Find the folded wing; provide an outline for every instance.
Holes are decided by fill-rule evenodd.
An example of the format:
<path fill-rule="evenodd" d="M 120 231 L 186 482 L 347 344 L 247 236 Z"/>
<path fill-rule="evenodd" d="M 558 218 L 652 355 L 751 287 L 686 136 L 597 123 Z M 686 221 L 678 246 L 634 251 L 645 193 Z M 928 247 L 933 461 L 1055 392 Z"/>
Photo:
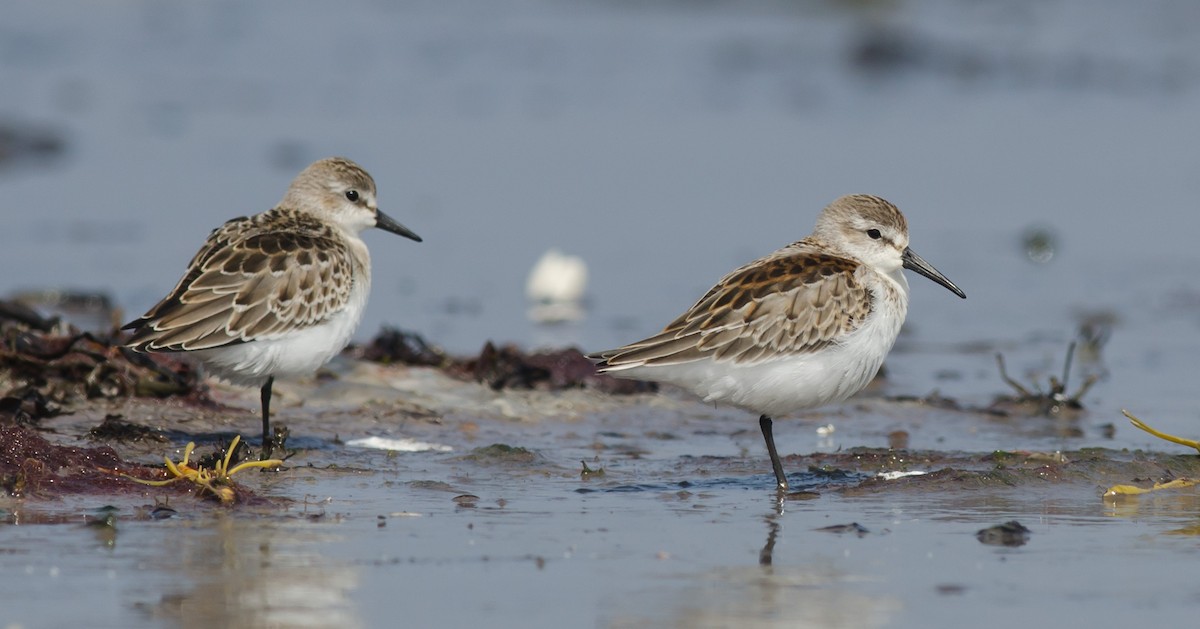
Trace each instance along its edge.
<path fill-rule="evenodd" d="M 691 308 L 655 336 L 623 347 L 593 355 L 602 370 L 613 371 L 631 367 L 677 364 L 706 359 L 739 363 L 752 363 L 780 356 L 813 352 L 831 344 L 859 327 L 871 311 L 871 295 L 857 278 L 858 262 L 822 253 L 803 250 L 788 254 L 777 254 L 749 264 L 727 275 Z"/>
<path fill-rule="evenodd" d="M 240 223 L 254 219 L 235 219 L 212 233 L 173 291 L 143 316 L 123 327 L 134 332 L 127 345 L 143 351 L 181 351 L 207 349 L 259 339 L 278 337 L 288 331 L 321 323 L 347 306 L 353 262 L 345 243 L 330 233 L 317 230 L 259 231 Z"/>

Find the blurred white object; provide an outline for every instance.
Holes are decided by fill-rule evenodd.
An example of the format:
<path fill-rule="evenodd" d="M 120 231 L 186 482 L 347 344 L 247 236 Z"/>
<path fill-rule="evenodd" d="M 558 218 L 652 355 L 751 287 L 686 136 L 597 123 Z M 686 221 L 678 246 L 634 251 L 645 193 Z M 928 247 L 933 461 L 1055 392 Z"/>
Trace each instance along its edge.
<path fill-rule="evenodd" d="M 422 452 L 427 451 L 448 452 L 453 450 L 450 446 L 439 444 L 419 441 L 407 438 L 389 438 L 373 436 L 364 438 L 354 439 L 346 441 L 346 445 L 357 447 L 379 449 L 401 452 Z"/>
<path fill-rule="evenodd" d="M 877 477 L 884 480 L 894 480 L 900 478 L 924 475 L 928 473 L 927 471 L 912 470 L 910 471 L 891 471 L 881 472 L 877 474 Z"/>
<path fill-rule="evenodd" d="M 588 275 L 587 266 L 583 259 L 577 256 L 567 255 L 555 248 L 551 248 L 539 259 L 530 272 L 526 285 L 526 295 L 532 305 L 529 311 L 529 318 L 540 323 L 553 323 L 580 320 L 584 314 L 582 302 L 587 283 Z"/>

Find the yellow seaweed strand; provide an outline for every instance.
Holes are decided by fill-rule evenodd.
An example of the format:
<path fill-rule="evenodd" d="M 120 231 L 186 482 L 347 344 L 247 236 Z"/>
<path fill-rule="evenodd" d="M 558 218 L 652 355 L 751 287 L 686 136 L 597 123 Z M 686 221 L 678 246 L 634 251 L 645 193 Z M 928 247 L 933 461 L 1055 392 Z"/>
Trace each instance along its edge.
<path fill-rule="evenodd" d="M 1194 486 L 1200 484 L 1200 480 L 1187 478 L 1180 478 L 1164 483 L 1155 483 L 1151 488 L 1144 488 L 1128 485 L 1116 485 L 1112 487 L 1104 494 L 1104 498 L 1109 499 L 1113 499 L 1123 496 L 1139 495 L 1164 490 L 1185 488 Z"/>
<path fill-rule="evenodd" d="M 1132 424 L 1140 429 L 1161 439 L 1193 448 L 1200 452 L 1200 442 L 1167 434 L 1150 427 L 1141 420 L 1126 410 L 1122 410 L 1122 413 L 1130 420 Z"/>
<path fill-rule="evenodd" d="M 1116 485 L 1109 488 L 1102 497 L 1107 500 L 1115 500 L 1128 496 L 1135 496 L 1163 490 L 1178 489 L 1192 487 L 1200 484 L 1200 480 L 1187 478 L 1179 478 L 1163 483 L 1156 483 L 1151 487 L 1145 488 L 1129 485 Z M 1200 452 L 1200 442 L 1164 433 L 1151 427 L 1128 411 L 1123 409 L 1122 412 L 1134 426 L 1154 436 L 1167 441 L 1193 448 Z"/>
<path fill-rule="evenodd" d="M 140 479 L 124 474 L 120 475 L 141 484 L 153 486 L 163 486 L 184 479 L 192 481 L 199 489 L 200 493 L 209 493 L 225 504 L 233 503 L 236 498 L 231 476 L 244 469 L 255 468 L 276 468 L 282 466 L 283 461 L 278 459 L 242 462 L 229 470 L 230 463 L 241 436 L 235 436 L 228 447 L 224 458 L 216 463 L 212 469 L 191 466 L 189 461 L 196 444 L 190 442 L 185 448 L 183 457 L 178 464 L 172 462 L 168 457 L 164 457 L 165 464 L 172 478 L 161 481 L 153 481 Z"/>

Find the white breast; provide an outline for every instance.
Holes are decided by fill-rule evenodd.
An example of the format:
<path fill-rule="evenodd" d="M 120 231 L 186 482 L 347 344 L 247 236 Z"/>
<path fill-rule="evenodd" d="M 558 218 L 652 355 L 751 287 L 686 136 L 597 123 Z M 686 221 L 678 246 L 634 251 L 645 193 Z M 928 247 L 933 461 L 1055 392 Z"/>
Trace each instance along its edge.
<path fill-rule="evenodd" d="M 756 413 L 774 416 L 842 401 L 864 388 L 874 377 L 897 338 L 907 312 L 907 282 L 898 270 L 892 278 L 896 285 L 877 275 L 879 281 L 872 287 L 873 309 L 862 326 L 835 344 L 813 353 L 785 356 L 750 364 L 717 363 L 709 359 L 659 368 L 637 367 L 623 371 L 620 375 L 670 383 L 688 389 L 708 402 L 736 406 Z"/>
<path fill-rule="evenodd" d="M 310 375 L 335 356 L 347 346 L 361 319 L 370 289 L 369 259 L 363 246 L 359 269 L 355 274 L 354 283 L 346 306 L 321 324 L 289 331 L 272 338 L 258 339 L 249 342 L 212 349 L 188 352 L 198 358 L 213 375 L 242 386 L 261 386 L 270 377 L 294 377 Z"/>

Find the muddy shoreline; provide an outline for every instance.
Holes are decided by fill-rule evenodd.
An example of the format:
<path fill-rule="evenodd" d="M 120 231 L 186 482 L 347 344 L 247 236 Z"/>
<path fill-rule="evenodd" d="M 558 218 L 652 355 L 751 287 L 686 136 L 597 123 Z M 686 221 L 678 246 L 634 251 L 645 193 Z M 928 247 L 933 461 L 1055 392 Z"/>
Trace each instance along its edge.
<path fill-rule="evenodd" d="M 397 437 L 418 444 L 440 444 L 442 461 L 456 467 L 583 477 L 585 491 L 619 491 L 631 484 L 623 472 L 645 458 L 661 458 L 660 445 L 667 444 L 676 457 L 669 477 L 643 484 L 662 487 L 751 477 L 765 473 L 764 459 L 753 444 L 751 421 L 736 419 L 738 412 L 713 410 L 681 392 L 599 376 L 577 349 L 528 354 L 512 346 L 486 344 L 478 357 L 452 358 L 418 337 L 385 328 L 370 344 L 352 347 L 314 378 L 276 384 L 279 421 L 289 429 L 289 453 L 278 474 L 283 476 L 301 469 L 352 467 L 370 473 L 360 462 L 365 446 L 393 454 Z M 6 304 L 0 381 L 3 385 L 0 475 L 12 510 L 15 498 L 32 503 L 74 494 L 137 500 L 200 492 L 185 482 L 158 489 L 138 485 L 127 478 L 164 479 L 163 457 L 175 457 L 187 442 L 197 443 L 197 456 L 220 457 L 235 435 L 248 434 L 256 424 L 256 392 L 201 378 L 190 365 L 170 355 L 141 355 L 121 348 L 119 333 L 85 334 L 66 324 Z M 834 491 L 846 496 L 885 492 L 929 494 L 960 490 L 999 491 L 1032 485 L 1065 484 L 1100 496 L 1109 485 L 1155 483 L 1200 475 L 1200 457 L 1186 454 L 1105 449 L 970 453 L 907 446 L 907 430 L 888 431 L 885 447 L 872 447 L 879 439 L 866 432 L 861 443 L 847 442 L 838 451 L 786 455 L 786 466 L 801 478 L 802 493 Z M 1083 405 L 1048 407 L 1062 387 L 1036 395 L 1014 383 L 1020 396 L 1001 396 L 987 407 L 971 407 L 938 395 L 925 398 L 866 396 L 809 417 L 847 416 L 908 417 L 919 422 L 931 416 L 967 424 L 1007 422 L 1014 426 L 1074 434 Z M 746 443 L 737 457 L 712 457 L 688 454 L 689 432 Z M 557 434 L 553 444 L 524 442 L 540 425 Z M 246 488 L 243 502 L 262 505 L 273 498 Z M 488 444 L 516 448 L 522 456 L 498 455 Z M 602 478 L 589 477 L 588 463 L 613 471 Z M 565 459 L 560 451 L 591 451 L 583 460 Z M 233 464 L 255 456 L 251 448 L 238 452 Z M 713 412 L 733 420 L 704 421 Z M 451 477 L 419 480 L 451 483 Z M 295 496 L 274 496 L 282 505 Z"/>

